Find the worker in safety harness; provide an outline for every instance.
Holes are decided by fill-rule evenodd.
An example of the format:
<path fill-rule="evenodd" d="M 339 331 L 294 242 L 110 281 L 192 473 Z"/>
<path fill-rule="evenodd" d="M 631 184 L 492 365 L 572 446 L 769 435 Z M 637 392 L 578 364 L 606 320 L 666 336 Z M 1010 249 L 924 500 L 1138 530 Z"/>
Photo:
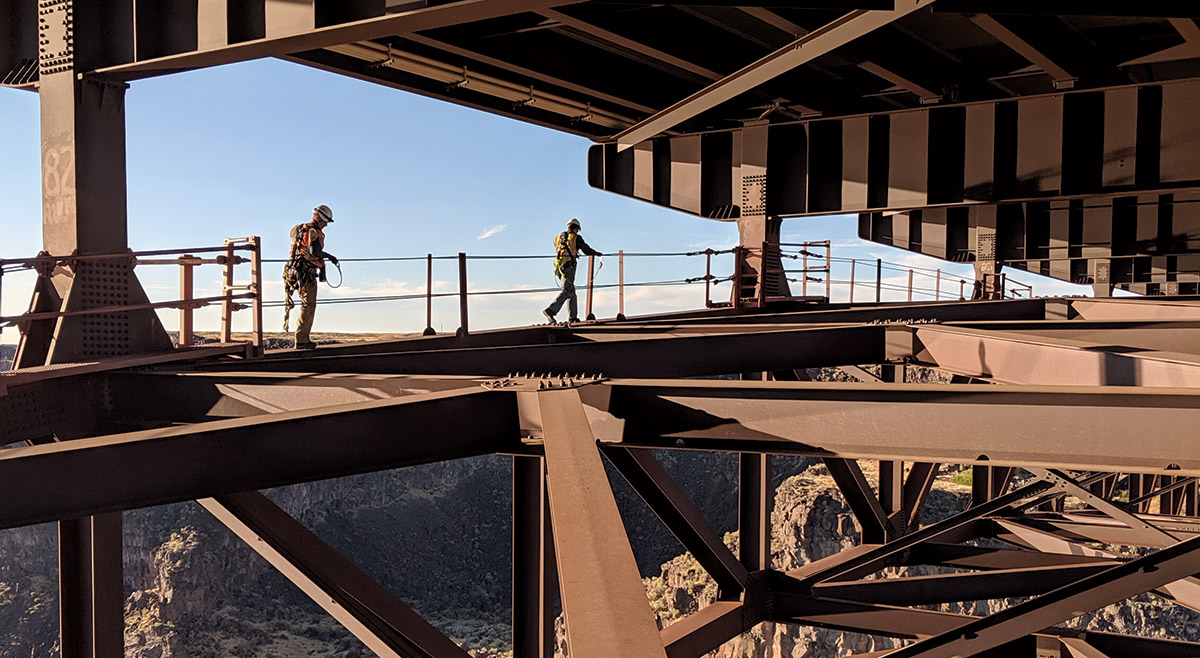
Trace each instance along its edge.
<path fill-rule="evenodd" d="M 602 256 L 602 254 L 589 246 L 579 234 L 581 226 L 577 218 L 571 218 L 567 223 L 567 229 L 555 238 L 554 242 L 556 253 L 554 264 L 556 277 L 561 284 L 562 290 L 550 306 L 543 310 L 543 314 L 550 323 L 556 323 L 555 316 L 565 302 L 569 302 L 569 322 L 578 322 L 578 302 L 575 290 L 575 278 L 579 251 L 587 255 Z"/>
<path fill-rule="evenodd" d="M 313 349 L 317 346 L 311 339 L 310 333 L 314 322 L 318 283 L 326 280 L 324 259 L 328 259 L 336 265 L 339 259 L 324 250 L 324 227 L 334 222 L 332 210 L 327 205 L 319 205 L 314 210 L 311 222 L 295 226 L 291 231 L 291 244 L 289 257 L 284 269 L 285 297 L 284 331 L 288 329 L 288 316 L 293 306 L 292 293 L 298 291 L 302 306 L 295 336 L 295 348 L 300 349 Z"/>

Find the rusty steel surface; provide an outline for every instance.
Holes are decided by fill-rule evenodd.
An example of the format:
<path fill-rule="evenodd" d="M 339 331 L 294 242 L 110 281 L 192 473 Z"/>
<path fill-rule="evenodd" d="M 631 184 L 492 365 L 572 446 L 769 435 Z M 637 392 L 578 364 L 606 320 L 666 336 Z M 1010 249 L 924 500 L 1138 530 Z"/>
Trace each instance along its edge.
<path fill-rule="evenodd" d="M 13 371 L 0 382 L 0 528 L 58 520 L 62 658 L 117 658 L 121 653 L 120 511 L 197 498 L 380 655 L 463 656 L 461 649 L 254 490 L 482 454 L 512 455 L 514 658 L 552 658 L 559 600 L 571 656 L 697 658 L 766 620 L 918 641 L 868 656 L 1197 656 L 1199 643 L 1076 630 L 1058 624 L 1133 594 L 1200 610 L 1200 341 L 1200 49 L 1200 13 L 1179 3 L 956 0 L 850 0 L 818 3 L 489 0 L 318 3 L 253 0 L 147 14 L 132 1 L 0 0 L 0 84 L 40 93 L 43 246 L 53 257 L 28 262 L 39 270 Z M 128 80 L 273 56 L 593 139 L 586 161 L 589 185 L 707 219 L 737 223 L 733 298 L 705 309 L 578 326 L 469 331 L 465 296 L 460 303 L 460 333 L 261 354 L 261 344 L 172 350 L 130 263 L 103 258 L 128 248 L 124 96 Z M 790 295 L 779 246 L 784 217 L 850 214 L 863 239 L 945 260 L 974 263 L 978 301 L 879 303 L 842 304 Z M 772 453 L 823 458 L 867 542 L 781 574 L 771 565 Z M 658 631 L 603 466 L 605 454 L 721 587 L 719 601 Z M 739 548 L 730 551 L 649 450 L 722 450 L 739 456 Z M 968 466 L 973 477 L 970 508 L 934 524 L 921 520 L 934 479 L 950 466 Z M 1097 298 L 998 300 L 1006 276 L 1016 270 L 1091 286 Z M 919 609 L 923 604 L 1029 596 L 1028 601 L 980 618 Z M 897 577 L 880 570 L 915 565 L 953 568 L 953 574 Z M 1118 559 L 1115 544 L 1140 548 L 1134 560 Z M 1111 300 L 1115 287 L 1151 296 Z M 252 325 L 261 329 L 261 298 L 254 298 Z M 923 371 L 950 383 L 915 383 Z"/>
<path fill-rule="evenodd" d="M 199 504 L 277 569 L 377 655 L 386 658 L 469 658 L 469 654 L 423 619 L 418 614 L 260 492 L 251 491 L 197 500 Z"/>
<path fill-rule="evenodd" d="M 604 454 L 671 532 L 713 578 L 717 582 L 720 598 L 735 598 L 744 588 L 748 574 L 747 569 L 725 545 L 717 534 L 648 450 L 613 447 L 605 450 Z"/>
<path fill-rule="evenodd" d="M 567 636 L 573 655 L 590 658 L 619 655 L 637 658 L 666 657 L 652 611 L 644 595 L 642 581 L 577 390 L 568 389 L 540 392 L 538 400 L 546 435 L 546 462 L 550 507 L 559 573 L 562 601 L 567 620 Z"/>
<path fill-rule="evenodd" d="M 0 451 L 0 477 L 12 491 L 27 492 L 5 505 L 0 514 L 0 527 L 10 527 L 95 513 L 127 509 L 461 457 L 520 450 L 516 407 L 509 393 L 480 391 L 454 391 L 346 404 L 243 418 L 234 418 Z M 370 431 L 381 427 L 401 428 L 399 441 L 389 432 Z"/>

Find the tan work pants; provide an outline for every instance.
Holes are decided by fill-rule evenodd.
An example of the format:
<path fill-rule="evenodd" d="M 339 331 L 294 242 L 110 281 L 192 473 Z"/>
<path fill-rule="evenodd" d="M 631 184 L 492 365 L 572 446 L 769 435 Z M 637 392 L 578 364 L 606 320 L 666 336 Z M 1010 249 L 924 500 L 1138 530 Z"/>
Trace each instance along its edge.
<path fill-rule="evenodd" d="M 310 335 L 314 320 L 317 298 L 318 284 L 315 280 L 306 284 L 301 285 L 297 290 L 302 304 L 295 336 L 295 344 L 299 344 L 312 342 Z"/>

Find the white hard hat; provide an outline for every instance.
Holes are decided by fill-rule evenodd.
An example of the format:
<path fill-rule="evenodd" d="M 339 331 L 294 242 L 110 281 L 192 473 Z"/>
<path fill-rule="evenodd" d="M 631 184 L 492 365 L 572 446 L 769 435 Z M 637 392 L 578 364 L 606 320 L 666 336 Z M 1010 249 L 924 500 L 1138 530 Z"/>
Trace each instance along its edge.
<path fill-rule="evenodd" d="M 574 227 L 581 230 L 581 225 L 578 219 L 572 217 L 567 223 L 568 228 Z"/>
<path fill-rule="evenodd" d="M 316 214 L 329 223 L 333 223 L 334 222 L 332 210 L 326 205 L 322 204 L 314 208 L 314 213 Z"/>

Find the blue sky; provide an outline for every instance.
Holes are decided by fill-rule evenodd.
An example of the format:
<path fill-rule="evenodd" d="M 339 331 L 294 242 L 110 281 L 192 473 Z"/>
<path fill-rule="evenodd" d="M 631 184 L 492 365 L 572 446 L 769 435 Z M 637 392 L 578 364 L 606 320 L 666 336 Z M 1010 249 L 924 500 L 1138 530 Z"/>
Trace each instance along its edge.
<path fill-rule="evenodd" d="M 733 246 L 738 238 L 735 224 L 705 220 L 589 188 L 586 183 L 586 139 L 277 60 L 263 60 L 134 82 L 126 97 L 130 247 L 136 250 L 216 246 L 226 237 L 262 235 L 267 259 L 286 256 L 289 228 L 308 219 L 315 204 L 332 206 L 337 222 L 328 230 L 328 250 L 345 258 L 455 254 L 487 255 L 551 253 L 551 241 L 569 217 L 579 217 L 589 243 L 602 251 L 669 252 Z M 0 89 L 0 200 L 5 206 L 0 257 L 34 256 L 41 245 L 38 98 L 32 93 Z M 970 276 L 968 268 L 857 240 L 853 217 L 786 219 L 784 240 L 833 240 L 833 256 L 887 261 Z M 316 331 L 418 332 L 424 325 L 424 302 L 400 301 L 331 305 L 317 311 Z M 322 287 L 321 298 L 424 292 L 426 266 L 422 263 L 344 263 L 345 283 L 338 291 Z M 548 261 L 472 261 L 469 270 L 471 290 L 508 290 L 554 286 Z M 532 324 L 553 294 L 471 298 L 472 328 Z M 702 306 L 703 285 L 627 290 L 627 315 Z M 703 275 L 703 258 L 630 259 L 626 261 L 625 281 L 671 280 Z M 142 265 L 137 271 L 153 300 L 178 298 L 178 268 Z M 26 309 L 33 280 L 27 273 L 4 276 L 0 313 L 13 316 Z M 1090 294 L 1090 290 L 1020 273 L 1014 278 L 1034 284 L 1036 294 Z M 436 301 L 433 326 L 449 332 L 458 325 L 456 300 Z M 210 265 L 196 272 L 197 296 L 219 294 L 219 271 Z M 435 289 L 454 292 L 458 274 L 452 261 L 435 262 Z M 282 298 L 278 264 L 266 266 L 267 299 Z M 601 317 L 616 314 L 615 292 L 597 294 L 596 313 Z M 218 316 L 214 308 L 197 312 L 197 330 L 216 330 Z M 598 276 L 598 283 L 616 283 L 618 263 L 610 256 Z M 281 329 L 281 310 L 267 310 L 266 329 Z M 177 328 L 177 312 L 159 313 L 168 329 Z M 884 272 L 890 283 L 907 284 L 905 272 Z M 849 264 L 835 265 L 834 280 L 847 280 Z M 11 328 L 0 334 L 0 342 L 15 342 L 18 334 Z M 713 273 L 728 274 L 729 260 L 720 260 Z M 846 299 L 848 287 L 835 286 L 833 299 Z M 933 279 L 917 277 L 916 286 L 933 288 Z M 905 293 L 885 290 L 884 299 L 902 299 Z M 859 265 L 858 279 L 874 281 Z M 864 286 L 855 297 L 869 296 Z"/>

